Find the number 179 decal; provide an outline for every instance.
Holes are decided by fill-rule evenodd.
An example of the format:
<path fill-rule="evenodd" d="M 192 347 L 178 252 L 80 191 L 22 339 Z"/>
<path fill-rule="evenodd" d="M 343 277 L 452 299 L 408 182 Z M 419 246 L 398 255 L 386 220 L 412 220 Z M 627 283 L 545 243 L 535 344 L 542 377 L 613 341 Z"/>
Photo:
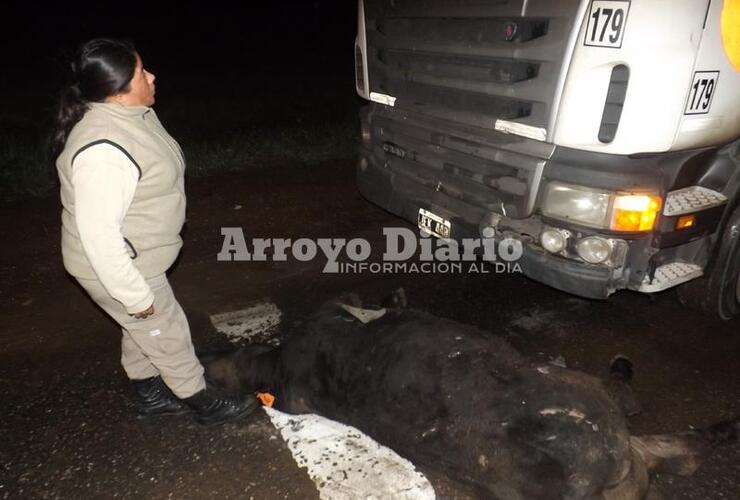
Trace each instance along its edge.
<path fill-rule="evenodd" d="M 718 81 L 719 75 L 719 71 L 696 71 L 694 75 L 687 101 L 684 115 L 705 114 L 709 112 Z"/>
<path fill-rule="evenodd" d="M 584 44 L 588 46 L 615 48 L 621 48 L 625 30 L 630 4 L 630 0 L 593 0 L 590 7 Z"/>

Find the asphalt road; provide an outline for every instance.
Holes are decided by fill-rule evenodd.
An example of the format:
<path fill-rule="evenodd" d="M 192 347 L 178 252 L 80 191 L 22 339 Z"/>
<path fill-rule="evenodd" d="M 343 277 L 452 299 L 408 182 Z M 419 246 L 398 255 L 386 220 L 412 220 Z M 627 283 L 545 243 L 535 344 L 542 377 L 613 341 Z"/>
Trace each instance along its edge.
<path fill-rule="evenodd" d="M 398 287 L 405 287 L 410 306 L 468 323 L 505 338 L 533 359 L 548 361 L 562 356 L 569 367 L 603 376 L 613 355 L 622 352 L 633 359 L 636 371 L 634 386 L 645 412 L 629 421 L 634 434 L 675 432 L 740 415 L 740 321 L 723 323 L 682 308 L 671 291 L 653 297 L 623 292 L 604 302 L 587 301 L 544 287 L 517 274 L 475 273 L 431 274 L 325 274 L 321 258 L 310 262 L 217 262 L 216 255 L 222 246 L 221 226 L 242 227 L 248 238 L 365 237 L 379 253 L 383 249 L 382 227 L 405 225 L 360 197 L 354 186 L 354 165 L 351 161 L 268 172 L 207 178 L 188 185 L 189 209 L 184 252 L 170 280 L 191 321 L 194 341 L 199 351 L 223 348 L 229 342 L 210 325 L 209 316 L 269 300 L 281 310 L 281 324 L 271 333 L 279 337 L 327 299 L 343 291 L 376 298 Z M 0 208 L 0 232 L 4 237 L 0 274 L 0 401 L 0 498 L 318 498 L 316 487 L 294 461 L 265 414 L 214 429 L 202 429 L 185 416 L 146 423 L 133 418 L 127 383 L 119 363 L 119 332 L 64 273 L 59 255 L 59 205 L 55 197 Z M 654 476 L 655 493 L 669 499 L 740 499 L 740 444 L 719 448 L 693 477 Z M 466 489 L 432 470 L 427 473 L 440 498 L 467 498 Z"/>

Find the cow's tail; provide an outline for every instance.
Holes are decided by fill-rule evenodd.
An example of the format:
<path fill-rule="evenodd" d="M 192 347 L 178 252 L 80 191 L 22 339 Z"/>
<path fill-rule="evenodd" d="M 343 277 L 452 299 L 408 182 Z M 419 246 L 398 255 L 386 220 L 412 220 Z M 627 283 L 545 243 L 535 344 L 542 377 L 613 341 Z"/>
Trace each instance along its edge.
<path fill-rule="evenodd" d="M 726 420 L 702 429 L 693 429 L 686 433 L 640 436 L 632 436 L 631 443 L 633 450 L 640 454 L 649 471 L 663 472 L 687 476 L 694 473 L 716 446 L 740 440 L 740 416 L 732 419 Z"/>
<path fill-rule="evenodd" d="M 407 308 L 408 303 L 406 293 L 403 288 L 398 288 L 391 293 L 382 300 L 381 305 L 384 308 L 392 310 L 400 311 Z"/>

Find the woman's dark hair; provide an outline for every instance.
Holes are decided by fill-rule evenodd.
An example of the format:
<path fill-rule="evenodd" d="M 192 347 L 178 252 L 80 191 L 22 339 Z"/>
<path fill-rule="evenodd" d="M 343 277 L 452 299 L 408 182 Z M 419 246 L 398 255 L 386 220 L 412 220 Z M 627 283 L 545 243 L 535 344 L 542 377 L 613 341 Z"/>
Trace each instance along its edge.
<path fill-rule="evenodd" d="M 63 150 L 69 134 L 74 125 L 81 120 L 88 108 L 87 104 L 91 102 L 101 102 L 111 95 L 127 91 L 134 74 L 136 65 L 136 51 L 134 45 L 128 41 L 101 38 L 91 40 L 81 45 L 70 63 L 71 75 L 70 81 L 62 88 L 53 119 L 52 133 L 50 139 L 50 154 L 53 162 Z"/>

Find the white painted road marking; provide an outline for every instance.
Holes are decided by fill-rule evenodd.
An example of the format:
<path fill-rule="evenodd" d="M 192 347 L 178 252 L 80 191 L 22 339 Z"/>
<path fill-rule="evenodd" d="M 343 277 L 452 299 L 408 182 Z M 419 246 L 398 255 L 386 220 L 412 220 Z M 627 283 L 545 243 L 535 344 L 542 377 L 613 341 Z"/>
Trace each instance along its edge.
<path fill-rule="evenodd" d="M 286 442 L 299 467 L 305 467 L 310 477 L 317 486 L 321 500 L 353 500 L 357 499 L 376 500 L 432 500 L 436 498 L 433 487 L 424 475 L 414 469 L 413 464 L 390 449 L 379 444 L 356 429 L 314 414 L 300 415 L 290 415 L 265 407 L 265 411 Z"/>
<path fill-rule="evenodd" d="M 243 341 L 256 342 L 277 343 L 277 339 L 272 338 L 276 328 L 280 323 L 282 314 L 278 307 L 272 302 L 263 302 L 241 310 L 212 315 L 209 319 L 216 329 L 228 337 L 231 342 L 238 343 Z"/>

